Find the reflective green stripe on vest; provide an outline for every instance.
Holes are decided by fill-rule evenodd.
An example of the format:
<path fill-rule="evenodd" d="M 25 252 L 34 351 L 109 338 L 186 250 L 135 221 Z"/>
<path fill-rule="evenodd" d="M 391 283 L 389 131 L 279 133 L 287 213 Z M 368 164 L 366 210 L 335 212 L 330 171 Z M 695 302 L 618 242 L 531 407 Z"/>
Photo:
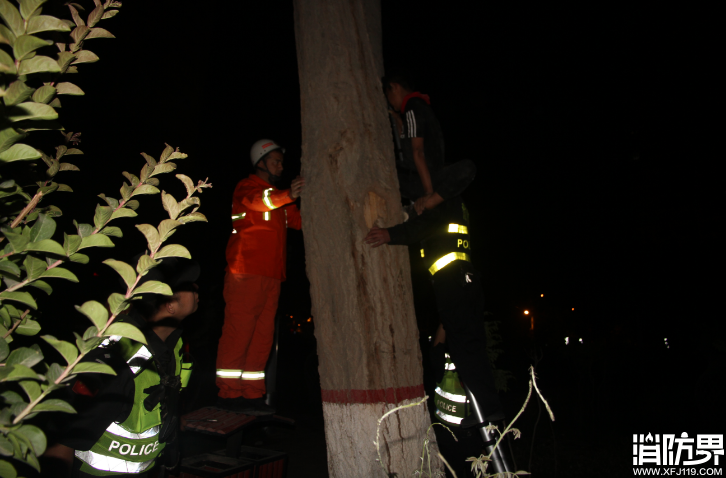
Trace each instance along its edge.
<path fill-rule="evenodd" d="M 162 422 L 160 414 L 160 404 L 150 411 L 145 410 L 143 402 L 148 395 L 143 390 L 160 383 L 160 378 L 153 363 L 147 363 L 152 356 L 145 345 L 123 337 L 119 342 L 122 356 L 134 374 L 134 402 L 133 407 L 126 420 L 120 423 L 111 423 L 98 441 L 87 451 L 76 451 L 75 455 L 82 461 L 81 471 L 96 476 L 105 476 L 117 473 L 140 473 L 153 467 L 154 461 L 162 451 L 165 445 L 159 442 L 158 437 Z M 175 372 L 179 376 L 184 369 L 189 377 L 191 364 L 182 363 L 181 349 L 183 341 L 179 340 L 174 348 Z"/>
<path fill-rule="evenodd" d="M 438 259 L 433 265 L 429 267 L 429 272 L 433 275 L 440 270 L 450 263 L 456 260 L 462 260 L 472 262 L 468 253 L 460 252 L 451 252 Z"/>
<path fill-rule="evenodd" d="M 454 367 L 453 362 L 449 359 L 447 353 L 446 366 L 446 371 L 442 380 L 437 386 L 435 392 L 436 415 L 439 420 L 449 426 L 459 427 L 462 419 L 469 415 L 470 412 L 465 391 L 461 384 L 457 373 L 453 371 Z"/>

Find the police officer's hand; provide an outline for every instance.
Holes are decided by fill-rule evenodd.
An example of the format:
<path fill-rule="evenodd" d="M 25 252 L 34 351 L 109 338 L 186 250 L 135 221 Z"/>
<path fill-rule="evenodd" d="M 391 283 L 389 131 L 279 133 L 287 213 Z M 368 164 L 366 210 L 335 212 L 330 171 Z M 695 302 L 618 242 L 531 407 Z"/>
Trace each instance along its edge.
<path fill-rule="evenodd" d="M 305 179 L 298 175 L 291 183 L 290 193 L 290 197 L 293 199 L 300 197 L 300 196 L 305 184 Z"/>
<path fill-rule="evenodd" d="M 414 210 L 415 208 L 417 214 L 420 215 L 426 210 L 426 203 L 428 200 L 433 194 L 434 193 L 429 193 L 417 199 L 414 204 Z"/>
<path fill-rule="evenodd" d="M 364 242 L 370 245 L 374 248 L 381 246 L 390 242 L 390 237 L 389 232 L 385 229 L 378 228 L 377 226 L 374 226 L 368 233 L 364 239 Z"/>

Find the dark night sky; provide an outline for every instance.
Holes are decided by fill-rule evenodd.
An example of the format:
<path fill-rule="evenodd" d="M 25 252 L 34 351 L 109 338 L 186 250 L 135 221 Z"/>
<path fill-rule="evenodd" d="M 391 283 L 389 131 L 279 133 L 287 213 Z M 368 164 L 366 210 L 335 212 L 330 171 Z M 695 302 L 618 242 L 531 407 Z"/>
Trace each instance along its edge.
<path fill-rule="evenodd" d="M 578 309 L 575 327 L 596 336 L 618 326 L 634 333 L 662 334 L 680 330 L 676 321 L 692 310 L 681 306 L 692 300 L 689 275 L 691 259 L 683 254 L 700 234 L 705 213 L 685 206 L 697 175 L 683 155 L 691 153 L 692 118 L 704 93 L 694 86 L 716 68 L 707 61 L 717 31 L 704 26 L 710 13 L 666 7 L 554 6 L 494 6 L 464 7 L 443 3 L 428 9 L 420 2 L 383 1 L 383 38 L 385 67 L 405 67 L 423 92 L 429 94 L 445 134 L 448 160 L 471 158 L 477 162 L 478 176 L 465 195 L 473 214 L 477 266 L 483 271 L 490 306 L 500 318 L 518 320 L 514 307 L 525 307 L 545 292 L 552 310 Z M 181 147 L 191 158 L 180 162 L 180 171 L 196 179 L 209 177 L 215 188 L 202 195 L 202 209 L 212 224 L 191 226 L 175 237 L 188 241 L 193 255 L 205 262 L 205 281 L 222 282 L 231 193 L 237 181 L 249 172 L 249 145 L 259 137 L 271 136 L 286 146 L 287 180 L 299 172 L 300 142 L 299 93 L 291 2 L 230 2 L 213 6 L 172 1 L 126 2 L 118 16 L 102 24 L 118 37 L 114 40 L 94 40 L 86 45 L 102 58 L 97 64 L 83 65 L 77 81 L 88 96 L 64 100 L 66 129 L 83 132 L 85 158 L 78 163 L 85 172 L 66 179 L 80 195 L 116 191 L 122 169 L 137 172 L 143 164 L 139 151 L 159 155 L 164 142 Z M 291 234 L 288 295 L 282 306 L 294 310 L 306 308 L 301 234 Z M 112 178 L 113 187 L 81 183 L 100 176 Z M 144 247 L 140 235 L 131 230 L 129 251 Z M 85 205 L 89 218 L 94 206 Z"/>

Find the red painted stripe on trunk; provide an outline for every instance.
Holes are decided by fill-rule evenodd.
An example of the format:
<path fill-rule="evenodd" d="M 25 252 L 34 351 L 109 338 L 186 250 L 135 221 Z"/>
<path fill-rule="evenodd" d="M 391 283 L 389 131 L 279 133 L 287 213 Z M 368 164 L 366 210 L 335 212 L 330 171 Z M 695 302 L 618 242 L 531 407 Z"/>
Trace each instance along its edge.
<path fill-rule="evenodd" d="M 422 383 L 421 385 L 403 387 L 372 390 L 322 390 L 322 398 L 323 402 L 332 403 L 378 403 L 382 402 L 394 404 L 398 403 L 404 400 L 420 398 L 424 397 L 424 388 Z"/>

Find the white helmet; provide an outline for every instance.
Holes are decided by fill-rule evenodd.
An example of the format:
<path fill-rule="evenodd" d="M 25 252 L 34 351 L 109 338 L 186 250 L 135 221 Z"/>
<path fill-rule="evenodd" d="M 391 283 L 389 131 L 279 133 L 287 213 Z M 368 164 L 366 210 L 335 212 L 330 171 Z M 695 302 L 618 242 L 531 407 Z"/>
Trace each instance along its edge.
<path fill-rule="evenodd" d="M 276 143 L 272 140 L 268 139 L 261 139 L 254 143 L 251 148 L 250 152 L 251 162 L 254 168 L 260 159 L 268 153 L 275 150 L 281 150 L 283 154 L 286 151 Z"/>

